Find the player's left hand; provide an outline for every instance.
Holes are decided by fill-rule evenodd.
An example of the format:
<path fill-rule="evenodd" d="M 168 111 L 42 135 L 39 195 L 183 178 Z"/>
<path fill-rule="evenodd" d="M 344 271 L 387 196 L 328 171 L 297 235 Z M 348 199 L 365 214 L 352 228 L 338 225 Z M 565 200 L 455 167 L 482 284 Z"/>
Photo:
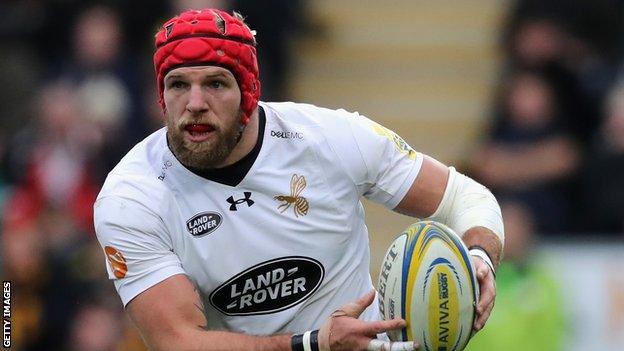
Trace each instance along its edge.
<path fill-rule="evenodd" d="M 475 268 L 477 280 L 479 284 L 480 294 L 480 298 L 476 307 L 477 316 L 475 319 L 473 326 L 473 334 L 477 332 L 483 328 L 490 315 L 494 305 L 496 294 L 496 286 L 494 274 L 488 265 L 480 257 L 472 256 L 472 260 Z"/>

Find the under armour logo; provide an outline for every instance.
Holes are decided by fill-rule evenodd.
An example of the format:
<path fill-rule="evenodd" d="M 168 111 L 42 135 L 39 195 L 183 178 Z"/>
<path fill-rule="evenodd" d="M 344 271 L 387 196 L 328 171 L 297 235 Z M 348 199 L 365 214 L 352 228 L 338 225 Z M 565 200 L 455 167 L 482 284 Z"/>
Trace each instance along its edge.
<path fill-rule="evenodd" d="M 250 199 L 252 193 L 250 192 L 244 192 L 244 198 L 239 199 L 235 200 L 231 195 L 226 201 L 231 204 L 230 205 L 230 211 L 237 211 L 237 205 L 244 203 L 247 203 L 248 207 L 251 207 L 254 203 L 254 201 Z"/>

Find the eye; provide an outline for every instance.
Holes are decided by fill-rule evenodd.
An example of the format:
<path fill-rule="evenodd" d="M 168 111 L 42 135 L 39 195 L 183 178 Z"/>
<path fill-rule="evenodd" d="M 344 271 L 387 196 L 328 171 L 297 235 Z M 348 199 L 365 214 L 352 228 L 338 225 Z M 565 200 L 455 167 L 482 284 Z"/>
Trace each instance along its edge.
<path fill-rule="evenodd" d="M 213 80 L 209 82 L 209 86 L 214 89 L 220 89 L 226 87 L 226 85 L 223 81 L 219 80 Z"/>
<path fill-rule="evenodd" d="M 168 81 L 167 88 L 170 89 L 183 89 L 187 87 L 189 85 L 185 82 L 180 80 L 173 80 L 169 82 Z"/>

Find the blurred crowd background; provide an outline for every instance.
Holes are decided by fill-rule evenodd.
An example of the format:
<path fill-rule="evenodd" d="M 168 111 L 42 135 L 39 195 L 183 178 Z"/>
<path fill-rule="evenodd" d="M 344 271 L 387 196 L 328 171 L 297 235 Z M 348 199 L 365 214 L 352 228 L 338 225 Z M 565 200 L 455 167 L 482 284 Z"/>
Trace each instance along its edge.
<path fill-rule="evenodd" d="M 505 261 L 498 272 L 499 298 L 491 323 L 471 342 L 472 350 L 562 350 L 575 325 L 562 303 L 566 290 L 557 284 L 557 276 L 533 259 L 538 243 L 598 242 L 621 247 L 624 235 L 624 0 L 598 0 L 436 1 L 435 8 L 427 1 L 279 0 L 238 1 L 174 0 L 95 1 L 75 0 L 5 0 L 0 3 L 0 259 L 3 279 L 13 281 L 13 348 L 17 350 L 144 350 L 140 337 L 127 318 L 112 283 L 106 279 L 104 255 L 95 238 L 92 222 L 92 204 L 107 173 L 135 143 L 164 124 L 157 104 L 152 63 L 153 35 L 165 19 L 184 9 L 211 6 L 240 11 L 258 35 L 263 101 L 295 100 L 357 110 L 401 134 L 416 149 L 441 159 L 485 184 L 497 195 L 504 212 L 507 236 Z M 471 101 L 479 106 L 473 110 L 453 101 L 456 85 L 426 84 L 436 72 L 422 66 L 428 60 L 446 75 L 456 75 L 468 92 L 485 91 Z M 397 230 L 374 219 L 388 217 L 372 207 L 370 232 L 387 237 L 374 246 L 372 269 Z M 427 31 L 442 23 L 455 23 L 466 52 Z M 419 95 L 450 94 L 448 99 L 432 102 L 426 118 L 419 117 Z M 614 300 L 624 316 L 624 281 L 620 280 Z M 624 336 L 624 317 L 611 322 L 614 333 Z M 449 110 L 456 105 L 469 116 L 457 122 Z M 486 22 L 476 30 L 466 18 L 474 15 Z M 407 51 L 410 42 L 427 42 L 424 50 Z M 446 53 L 459 68 L 442 67 Z M 417 28 L 399 35 L 390 35 L 395 28 Z M 393 73 L 410 80 L 409 85 L 390 78 Z M 461 70 L 463 63 L 472 65 L 469 73 Z M 384 44 L 373 43 L 380 35 Z"/>

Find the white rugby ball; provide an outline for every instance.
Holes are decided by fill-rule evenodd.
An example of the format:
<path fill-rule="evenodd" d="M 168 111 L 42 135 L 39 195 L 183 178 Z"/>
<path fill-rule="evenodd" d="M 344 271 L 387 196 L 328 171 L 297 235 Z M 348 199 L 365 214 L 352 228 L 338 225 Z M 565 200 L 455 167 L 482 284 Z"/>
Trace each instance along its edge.
<path fill-rule="evenodd" d="M 407 323 L 407 327 L 399 331 L 392 331 L 387 334 L 394 341 L 417 341 L 421 346 L 421 350 L 432 351 L 456 351 L 463 350 L 471 336 L 472 327 L 476 313 L 475 307 L 478 300 L 479 287 L 468 250 L 458 235 L 445 225 L 431 221 L 419 221 L 406 229 L 390 246 L 384 258 L 380 272 L 378 286 L 380 310 L 384 319 L 403 318 Z"/>

